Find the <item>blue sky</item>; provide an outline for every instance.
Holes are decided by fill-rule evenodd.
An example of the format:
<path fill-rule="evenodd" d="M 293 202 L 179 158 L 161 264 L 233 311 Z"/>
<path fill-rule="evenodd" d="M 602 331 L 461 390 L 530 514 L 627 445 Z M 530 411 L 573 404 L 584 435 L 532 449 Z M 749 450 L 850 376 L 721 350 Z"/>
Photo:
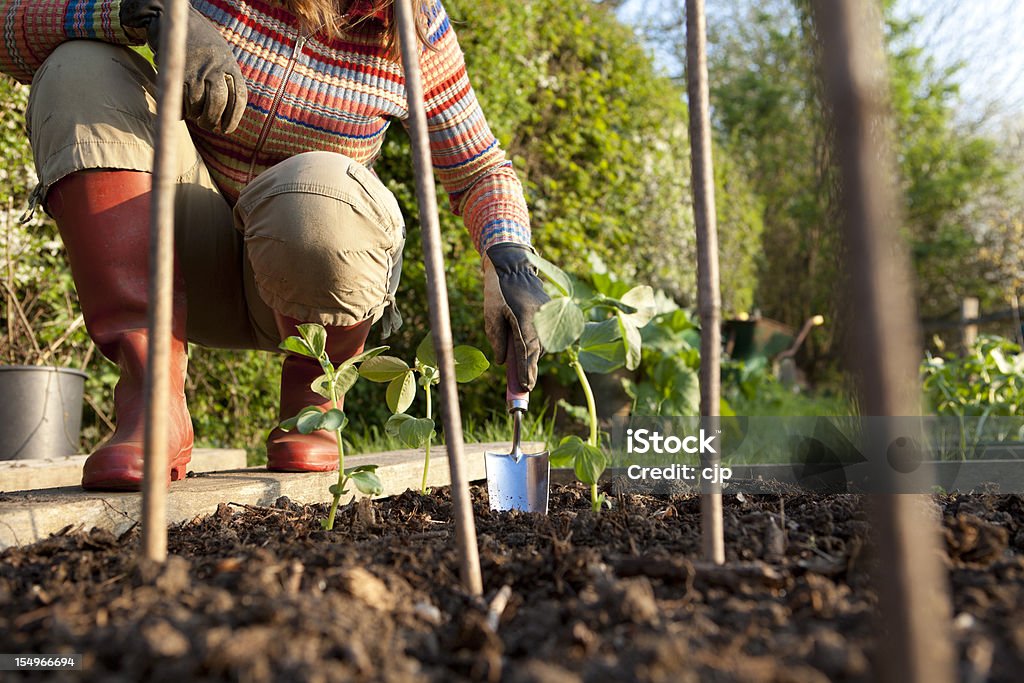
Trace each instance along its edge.
<path fill-rule="evenodd" d="M 965 64 L 959 78 L 964 106 L 960 118 L 965 122 L 983 122 L 994 129 L 1006 124 L 1018 129 L 1024 128 L 1024 0 L 898 0 L 897 14 L 904 17 L 915 15 L 923 17 L 914 35 L 915 43 L 922 46 L 940 65 Z M 682 6 L 682 0 L 628 0 L 619 12 L 626 21 L 647 16 L 653 9 L 671 5 Z M 706 0 L 709 16 L 712 20 L 715 12 L 728 11 L 737 4 L 734 0 Z"/>
<path fill-rule="evenodd" d="M 1005 123 L 1019 127 L 1024 110 L 1024 0 L 969 0 L 962 2 L 947 0 L 900 0 L 899 11 L 904 15 L 914 14 L 924 17 L 917 34 L 921 46 L 941 64 L 965 63 L 960 79 L 967 120 L 991 113 L 994 124 Z"/>

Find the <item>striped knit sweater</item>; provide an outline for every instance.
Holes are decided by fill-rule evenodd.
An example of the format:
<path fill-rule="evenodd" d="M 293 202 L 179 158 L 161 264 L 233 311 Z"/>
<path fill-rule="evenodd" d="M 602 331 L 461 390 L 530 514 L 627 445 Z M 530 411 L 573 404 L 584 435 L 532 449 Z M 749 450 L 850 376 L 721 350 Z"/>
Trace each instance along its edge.
<path fill-rule="evenodd" d="M 221 190 L 232 203 L 243 187 L 262 171 L 294 154 L 317 150 L 341 153 L 369 167 L 379 155 L 391 117 L 404 121 L 409 116 L 402 66 L 388 58 L 379 41 L 359 34 L 340 39 L 304 34 L 296 17 L 276 3 L 263 0 L 191 0 L 191 5 L 215 24 L 231 47 L 247 81 L 248 101 L 240 127 L 228 137 L 189 125 L 194 142 Z M 421 57 L 431 153 L 435 172 L 448 194 L 453 212 L 462 217 L 479 252 L 498 242 L 530 243 L 529 219 L 519 180 L 487 124 L 467 77 L 463 56 L 447 14 L 438 0 L 427 11 L 429 41 L 435 50 L 424 49 Z M 140 45 L 142 36 L 119 25 L 120 0 L 0 0 L 0 70 L 27 84 L 48 55 L 62 42 L 73 39 L 94 39 L 122 45 Z"/>

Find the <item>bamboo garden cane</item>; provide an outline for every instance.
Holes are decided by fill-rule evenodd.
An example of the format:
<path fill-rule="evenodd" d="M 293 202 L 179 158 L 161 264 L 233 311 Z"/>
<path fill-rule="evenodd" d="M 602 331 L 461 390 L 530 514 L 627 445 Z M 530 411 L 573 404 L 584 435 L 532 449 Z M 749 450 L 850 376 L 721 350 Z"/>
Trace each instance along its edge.
<path fill-rule="evenodd" d="M 410 0 L 396 0 L 396 13 L 405 75 L 416 187 L 425 262 L 432 338 L 439 364 L 442 417 L 446 440 L 456 527 L 456 538 L 460 561 L 461 578 L 465 589 L 473 596 L 482 595 L 482 582 L 475 526 L 468 482 L 464 468 L 463 436 L 454 369 L 453 344 L 433 172 L 427 134 L 427 126 L 419 61 L 420 47 Z"/>
<path fill-rule="evenodd" d="M 149 350 L 145 399 L 146 411 L 142 524 L 143 558 L 163 563 L 167 555 L 167 474 L 169 367 L 173 288 L 174 186 L 177 162 L 174 128 L 182 112 L 188 1 L 184 0 L 166 0 L 161 25 L 161 62 L 158 74 L 157 124 L 151 208 L 149 310 Z"/>
<path fill-rule="evenodd" d="M 911 263 L 899 238 L 899 208 L 894 157 L 887 140 L 891 119 L 880 7 L 864 0 L 815 0 L 812 5 L 820 46 L 825 89 L 834 124 L 835 147 L 842 185 L 841 202 L 847 271 L 852 292 L 847 308 L 848 319 L 855 320 L 851 348 L 863 414 L 871 416 L 911 416 L 920 414 L 920 387 L 917 373 L 921 355 L 910 281 Z M 874 578 L 879 596 L 879 609 L 888 634 L 881 642 L 876 678 L 892 683 L 945 683 L 956 678 L 947 580 L 939 552 L 941 541 L 937 522 L 924 511 L 929 502 L 925 496 L 888 494 L 872 497 L 872 524 L 880 562 Z M 900 434 L 889 420 L 883 443 Z M 884 464 L 879 470 L 893 474 Z"/>
<path fill-rule="evenodd" d="M 720 397 L 721 313 L 718 250 L 710 119 L 704 0 L 686 0 L 687 72 L 691 149 L 692 185 L 697 243 L 698 281 L 698 303 L 701 325 L 700 402 L 702 422 L 713 434 L 720 424 Z M 701 480 L 702 544 L 705 559 L 716 564 L 725 562 L 721 483 Z M 701 455 L 701 466 L 708 467 L 720 464 L 721 454 Z"/>

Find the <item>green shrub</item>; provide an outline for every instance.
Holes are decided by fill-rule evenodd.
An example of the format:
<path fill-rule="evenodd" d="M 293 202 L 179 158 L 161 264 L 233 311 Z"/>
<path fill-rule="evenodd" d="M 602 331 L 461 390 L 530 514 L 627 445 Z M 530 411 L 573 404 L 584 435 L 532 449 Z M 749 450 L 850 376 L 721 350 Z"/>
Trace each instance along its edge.
<path fill-rule="evenodd" d="M 458 31 L 472 81 L 490 124 L 522 177 L 532 219 L 534 242 L 542 256 L 571 273 L 584 274 L 591 271 L 593 254 L 628 281 L 650 283 L 686 306 L 695 302 L 695 234 L 692 220 L 687 112 L 681 87 L 659 73 L 635 35 L 606 8 L 584 0 L 530 0 L 514 3 L 492 0 L 449 0 L 446 5 Z M 755 290 L 762 212 L 738 166 L 720 148 L 716 152 L 716 178 L 721 252 L 723 307 L 728 312 L 749 311 Z M 428 327 L 422 257 L 407 139 L 392 134 L 375 169 L 396 194 L 408 218 L 409 232 L 403 281 L 398 295 L 407 326 L 388 342 L 400 356 L 409 356 Z M 480 322 L 482 305 L 478 260 L 460 219 L 442 210 L 441 219 L 455 342 L 489 349 Z M 501 406 L 490 387 L 501 382 L 501 368 L 491 368 L 493 380 L 463 389 L 463 413 L 480 419 Z M 447 198 L 440 194 L 440 206 L 447 207 Z M 359 386 L 351 398 L 359 400 Z"/>
<path fill-rule="evenodd" d="M 924 392 L 928 408 L 937 415 L 965 417 L 1016 416 L 1024 414 L 1024 353 L 1019 345 L 1002 337 L 985 335 L 978 338 L 977 342 L 962 356 L 951 355 L 935 356 L 929 353 L 921 367 Z"/>

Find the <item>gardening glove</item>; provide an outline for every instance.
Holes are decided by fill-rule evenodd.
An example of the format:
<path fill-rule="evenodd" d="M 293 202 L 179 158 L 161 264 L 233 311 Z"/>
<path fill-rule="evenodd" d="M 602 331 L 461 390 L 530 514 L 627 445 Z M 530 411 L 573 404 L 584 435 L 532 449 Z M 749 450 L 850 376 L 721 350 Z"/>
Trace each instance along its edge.
<path fill-rule="evenodd" d="M 501 243 L 488 248 L 483 259 L 484 279 L 484 315 L 485 331 L 493 348 L 496 362 L 503 365 L 506 361 L 506 353 L 510 346 L 516 355 L 520 383 L 525 391 L 533 390 L 538 372 L 538 362 L 543 350 L 533 322 L 536 311 L 549 300 L 536 269 L 526 257 L 531 248 L 520 244 Z"/>
<path fill-rule="evenodd" d="M 215 27 L 201 14 L 190 6 L 188 12 L 186 52 L 184 75 L 184 116 L 206 130 L 228 134 L 234 131 L 243 115 L 247 101 L 247 91 L 244 78 L 229 46 Z M 145 31 L 147 41 L 158 64 L 160 57 L 160 21 L 163 14 L 163 0 L 122 0 L 119 18 L 123 27 Z"/>

